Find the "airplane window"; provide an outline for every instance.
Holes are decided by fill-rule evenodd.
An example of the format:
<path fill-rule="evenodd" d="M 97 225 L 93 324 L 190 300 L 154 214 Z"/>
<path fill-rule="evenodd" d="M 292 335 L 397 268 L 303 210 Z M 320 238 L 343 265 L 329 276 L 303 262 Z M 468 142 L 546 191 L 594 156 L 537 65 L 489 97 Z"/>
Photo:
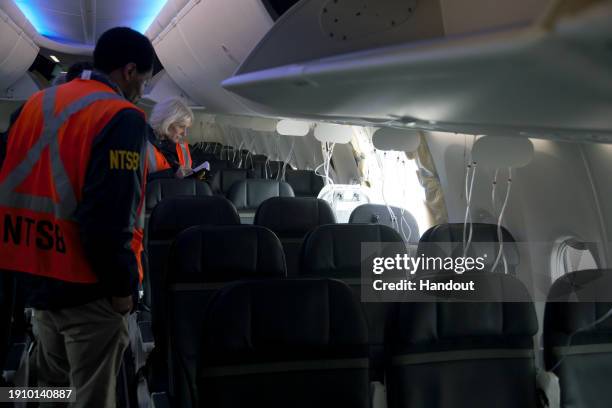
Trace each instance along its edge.
<path fill-rule="evenodd" d="M 599 268 L 589 245 L 574 238 L 569 237 L 560 240 L 553 251 L 552 268 L 552 282 L 568 273 L 580 270 L 589 269 L 594 269 Z"/>

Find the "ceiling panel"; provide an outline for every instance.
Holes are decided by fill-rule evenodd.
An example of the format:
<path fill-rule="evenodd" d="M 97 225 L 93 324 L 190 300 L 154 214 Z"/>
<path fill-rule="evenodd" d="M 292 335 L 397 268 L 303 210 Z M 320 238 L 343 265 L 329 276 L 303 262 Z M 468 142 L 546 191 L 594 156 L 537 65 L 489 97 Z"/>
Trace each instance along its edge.
<path fill-rule="evenodd" d="M 133 0 L 129 1 L 115 0 L 55 0 L 51 2 L 47 0 L 12 0 L 41 35 L 60 42 L 75 44 L 93 45 L 99 36 L 107 29 L 118 26 L 127 26 L 144 33 L 168 0 Z"/>

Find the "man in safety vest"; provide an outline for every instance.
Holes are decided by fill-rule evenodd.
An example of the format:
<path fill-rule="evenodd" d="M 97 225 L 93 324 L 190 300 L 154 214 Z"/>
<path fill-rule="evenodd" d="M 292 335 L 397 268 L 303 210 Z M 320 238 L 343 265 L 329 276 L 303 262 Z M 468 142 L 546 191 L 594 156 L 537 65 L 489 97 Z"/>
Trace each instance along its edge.
<path fill-rule="evenodd" d="M 39 386 L 71 386 L 76 388 L 76 407 L 114 407 L 116 378 L 124 352 L 128 344 L 127 315 L 133 307 L 133 296 L 142 277 L 140 261 L 144 215 L 146 123 L 144 113 L 133 104 L 142 95 L 146 81 L 152 76 L 154 49 L 146 36 L 128 28 L 114 28 L 104 33 L 97 42 L 94 52 L 94 71 L 85 70 L 79 79 L 38 92 L 27 101 L 9 132 L 6 158 L 0 170 L 0 230 L 3 234 L 0 249 L 0 270 L 14 272 L 34 313 L 38 334 L 36 369 Z"/>

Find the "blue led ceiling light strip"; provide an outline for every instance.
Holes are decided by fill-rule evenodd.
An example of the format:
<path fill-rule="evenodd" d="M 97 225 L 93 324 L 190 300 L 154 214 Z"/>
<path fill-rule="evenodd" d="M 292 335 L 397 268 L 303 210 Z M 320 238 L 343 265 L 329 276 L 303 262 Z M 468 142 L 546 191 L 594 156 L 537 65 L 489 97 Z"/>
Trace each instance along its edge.
<path fill-rule="evenodd" d="M 46 37 L 53 38 L 57 38 L 57 33 L 51 30 L 47 21 L 46 20 L 43 10 L 37 9 L 34 1 L 22 0 L 13 0 L 15 4 L 20 10 L 36 30 L 40 34 Z"/>
<path fill-rule="evenodd" d="M 42 8 L 38 6 L 39 2 L 35 0 L 13 0 L 15 4 L 25 16 L 36 30 L 40 34 L 46 37 L 63 41 L 71 41 L 71 39 L 65 38 L 61 38 L 59 34 L 55 32 L 51 29 L 52 25 Z M 167 0 L 148 0 L 142 1 L 137 10 L 139 15 L 130 21 L 126 21 L 125 24 L 138 31 L 144 34 L 148 29 L 167 2 Z"/>
<path fill-rule="evenodd" d="M 143 15 L 136 20 L 129 25 L 134 29 L 144 34 L 148 29 L 151 25 L 159 13 L 167 2 L 167 0 L 147 0 L 147 7 L 142 9 Z"/>

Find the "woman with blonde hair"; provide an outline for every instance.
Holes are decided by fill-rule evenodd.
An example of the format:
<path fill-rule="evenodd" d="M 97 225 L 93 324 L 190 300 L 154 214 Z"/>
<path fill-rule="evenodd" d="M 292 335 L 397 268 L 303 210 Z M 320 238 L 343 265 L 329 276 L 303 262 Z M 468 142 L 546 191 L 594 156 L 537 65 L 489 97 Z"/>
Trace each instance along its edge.
<path fill-rule="evenodd" d="M 157 172 L 172 169 L 176 177 L 181 178 L 188 176 L 193 173 L 192 168 L 192 161 L 188 143 L 184 139 L 187 129 L 192 125 L 194 118 L 192 110 L 181 98 L 173 97 L 160 102 L 155 105 L 150 116 L 149 122 L 152 129 L 147 150 L 149 173 Z"/>

